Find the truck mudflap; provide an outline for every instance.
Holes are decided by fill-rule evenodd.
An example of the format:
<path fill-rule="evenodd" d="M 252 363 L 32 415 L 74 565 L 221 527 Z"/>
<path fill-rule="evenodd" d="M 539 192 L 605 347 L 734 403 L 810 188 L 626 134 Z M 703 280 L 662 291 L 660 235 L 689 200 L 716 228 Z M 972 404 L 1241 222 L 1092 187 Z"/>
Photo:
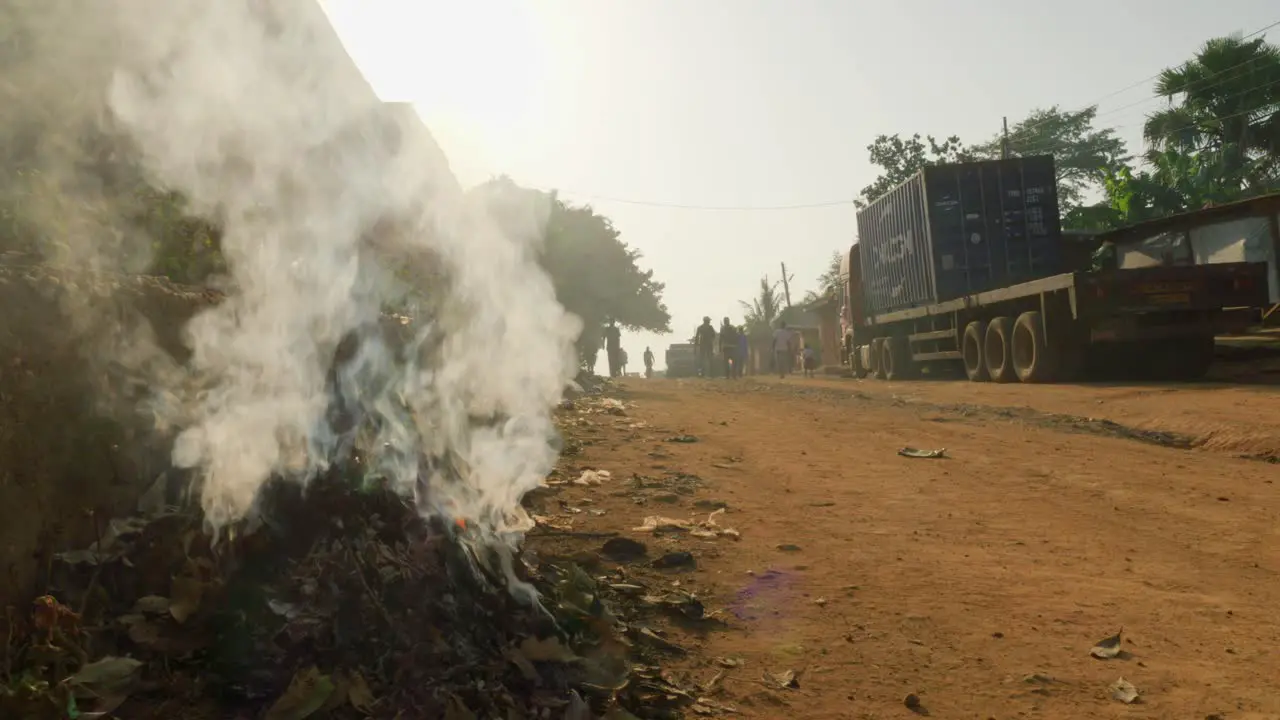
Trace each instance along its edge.
<path fill-rule="evenodd" d="M 1223 263 L 1191 266 L 1168 266 L 1121 270 L 1080 275 L 1076 288 L 1077 309 L 1081 316 L 1163 312 L 1207 311 L 1228 308 L 1256 308 L 1269 304 L 1266 263 Z"/>

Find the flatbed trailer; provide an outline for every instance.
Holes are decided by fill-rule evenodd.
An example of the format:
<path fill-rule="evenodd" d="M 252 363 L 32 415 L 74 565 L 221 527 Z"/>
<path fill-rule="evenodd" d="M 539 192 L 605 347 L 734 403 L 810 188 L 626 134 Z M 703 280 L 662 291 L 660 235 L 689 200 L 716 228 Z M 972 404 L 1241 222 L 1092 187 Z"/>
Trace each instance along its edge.
<path fill-rule="evenodd" d="M 847 357 L 854 375 L 896 380 L 918 377 L 929 366 L 960 365 L 971 381 L 1043 383 L 1076 380 L 1087 366 L 1155 379 L 1190 380 L 1204 376 L 1212 363 L 1215 335 L 1241 330 L 1256 320 L 1256 308 L 1266 303 L 1268 292 L 1266 263 L 1237 263 L 1193 266 L 1168 266 L 1095 272 L 1068 272 L 925 305 L 876 314 L 864 314 L 858 267 L 858 247 L 853 247 L 844 277 Z"/>

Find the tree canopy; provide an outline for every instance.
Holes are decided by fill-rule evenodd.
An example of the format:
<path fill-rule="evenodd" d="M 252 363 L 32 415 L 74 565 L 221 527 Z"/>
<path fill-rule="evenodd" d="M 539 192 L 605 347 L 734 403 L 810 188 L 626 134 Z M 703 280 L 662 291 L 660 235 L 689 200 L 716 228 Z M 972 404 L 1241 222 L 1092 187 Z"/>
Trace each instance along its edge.
<path fill-rule="evenodd" d="M 1058 106 L 1033 110 L 1010 127 L 1006 148 L 1014 156 L 1052 153 L 1056 160 L 1063 227 L 1097 230 L 1280 190 L 1280 49 L 1261 38 L 1249 39 L 1232 36 L 1209 39 L 1190 60 L 1159 73 L 1150 91 L 1167 104 L 1147 116 L 1143 128 L 1145 146 L 1135 159 L 1113 128 L 1099 127 L 1097 107 L 1066 111 Z M 870 160 L 880 171 L 875 181 L 862 190 L 858 202 L 863 205 L 929 164 L 1000 157 L 1006 141 L 1000 133 L 977 145 L 965 146 L 954 136 L 939 144 L 933 137 L 881 135 L 868 147 Z"/>
<path fill-rule="evenodd" d="M 867 146 L 871 162 L 881 168 L 881 173 L 874 182 L 862 189 L 854 203 L 861 207 L 875 200 L 928 165 L 942 164 L 961 161 L 970 158 L 957 136 L 951 136 L 939 142 L 932 136 L 922 137 L 916 134 L 904 140 L 899 134 L 878 136 L 871 145 Z"/>
<path fill-rule="evenodd" d="M 625 243 L 611 221 L 588 205 L 577 206 L 564 202 L 555 193 L 523 188 L 506 178 L 499 178 L 477 188 L 471 192 L 502 197 L 508 208 L 517 207 L 526 211 L 523 231 L 541 232 L 542 241 L 538 260 L 551 279 L 560 303 L 583 321 L 583 330 L 578 343 L 580 358 L 585 364 L 595 357 L 602 341 L 602 330 L 610 319 L 626 329 L 670 333 L 670 315 L 662 299 L 664 285 L 654 279 L 652 271 L 640 268 L 641 253 Z M 521 228 L 511 228 L 511 232 L 520 232 Z"/>
<path fill-rule="evenodd" d="M 780 281 L 770 282 L 767 276 L 761 276 L 756 294 L 750 301 L 739 301 L 743 309 L 745 326 L 748 335 L 768 334 L 771 330 L 774 322 L 782 312 L 784 303 L 779 291 Z"/>

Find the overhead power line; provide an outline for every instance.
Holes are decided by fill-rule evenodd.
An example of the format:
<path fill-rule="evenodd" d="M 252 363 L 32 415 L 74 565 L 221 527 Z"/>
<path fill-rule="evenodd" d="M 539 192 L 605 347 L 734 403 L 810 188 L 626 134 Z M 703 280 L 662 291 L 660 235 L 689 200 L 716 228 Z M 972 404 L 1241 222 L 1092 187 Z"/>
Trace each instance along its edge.
<path fill-rule="evenodd" d="M 783 205 L 703 205 L 672 203 L 646 200 L 627 199 L 579 192 L 563 189 L 556 189 L 557 193 L 591 201 L 607 202 L 619 204 L 679 210 L 744 212 L 755 211 L 785 211 L 852 206 L 853 199 Z"/>
<path fill-rule="evenodd" d="M 1150 76 L 1100 97 L 1072 112 L 1082 112 L 1097 106 L 1103 101 L 1150 83 L 1160 77 L 1165 72 L 1162 70 Z M 1194 88 L 1199 89 L 1207 89 L 1221 83 L 1208 84 L 1201 87 L 1201 83 L 1207 83 L 1218 78 L 1223 75 L 1253 62 L 1257 58 L 1253 58 L 1224 69 L 1188 85 L 1183 91 Z M 1154 94 L 1139 101 L 1100 114 L 1099 117 L 1117 112 L 1154 99 L 1160 99 L 1164 96 Z M 1276 21 L 1241 37 L 1246 40 L 1263 34 L 1272 29 L 1280 26 L 1280 21 Z M 1025 131 L 1034 129 L 1047 122 L 1047 118 L 1039 122 L 1018 129 Z"/>

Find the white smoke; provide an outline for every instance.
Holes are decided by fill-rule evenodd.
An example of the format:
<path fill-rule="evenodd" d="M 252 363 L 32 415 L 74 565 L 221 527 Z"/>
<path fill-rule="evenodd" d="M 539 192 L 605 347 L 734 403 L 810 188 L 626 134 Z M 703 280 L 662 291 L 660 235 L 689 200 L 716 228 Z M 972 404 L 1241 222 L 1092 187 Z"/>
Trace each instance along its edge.
<path fill-rule="evenodd" d="M 426 512 L 451 514 L 495 531 L 521 530 L 520 496 L 540 483 L 555 461 L 551 412 L 575 366 L 572 345 L 580 325 L 561 308 L 535 257 L 539 232 L 536 207 L 497 207 L 464 194 L 424 130 L 378 101 L 349 66 L 313 0 L 265 3 L 258 0 L 165 0 L 114 5 L 123 59 L 115 71 L 108 95 L 113 118 L 138 143 L 153 181 L 186 194 L 198 210 L 216 216 L 224 229 L 222 244 L 229 268 L 226 301 L 194 318 L 188 327 L 191 378 L 163 409 L 185 428 L 173 447 L 175 464 L 201 469 L 203 510 L 216 526 L 250 513 L 261 485 L 275 475 L 307 481 L 355 438 L 332 431 L 327 422 L 329 370 L 339 341 L 355 331 L 365 340 L 335 380 L 345 402 L 370 418 L 377 430 L 360 443 L 401 491 L 418 493 Z M 382 302 L 395 292 L 388 278 L 394 257 L 430 278 L 432 324 L 401 350 L 375 332 Z"/>

